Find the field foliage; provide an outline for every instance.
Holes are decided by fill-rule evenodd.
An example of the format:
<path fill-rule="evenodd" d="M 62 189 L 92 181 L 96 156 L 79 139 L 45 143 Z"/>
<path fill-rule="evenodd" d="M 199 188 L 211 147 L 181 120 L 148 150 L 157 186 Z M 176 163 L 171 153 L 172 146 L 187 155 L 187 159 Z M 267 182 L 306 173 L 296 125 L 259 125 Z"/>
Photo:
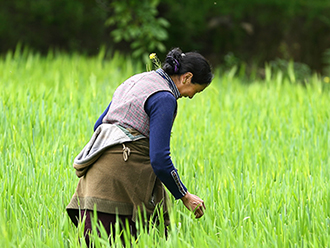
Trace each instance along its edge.
<path fill-rule="evenodd" d="M 330 119 L 329 108 L 330 104 L 328 84 L 316 76 L 307 79 L 305 85 L 296 82 L 293 74 L 286 79 L 281 72 L 274 74 L 266 70 L 266 79 L 247 83 L 245 79 L 235 76 L 234 70 L 223 73 L 216 69 L 213 83 L 201 94 L 192 99 L 180 99 L 177 119 L 174 124 L 171 145 L 171 155 L 182 179 L 189 191 L 204 199 L 207 209 L 203 218 L 195 220 L 180 201 L 173 201 L 171 215 L 172 227 L 167 242 L 158 230 L 152 230 L 149 235 L 143 231 L 134 247 L 328 247 L 330 242 L 330 181 Z M 80 247 L 79 242 L 82 238 L 82 228 L 76 229 L 69 220 L 65 210 L 78 182 L 72 167 L 73 159 L 92 136 L 94 122 L 107 106 L 116 87 L 129 76 L 145 70 L 145 66 L 117 54 L 109 61 L 102 60 L 102 54 L 98 57 L 88 58 L 78 55 L 55 54 L 51 52 L 45 57 L 25 51 L 7 54 L 0 59 L 0 165 L 0 247 Z M 107 239 L 94 237 L 97 245 L 106 247 Z"/>

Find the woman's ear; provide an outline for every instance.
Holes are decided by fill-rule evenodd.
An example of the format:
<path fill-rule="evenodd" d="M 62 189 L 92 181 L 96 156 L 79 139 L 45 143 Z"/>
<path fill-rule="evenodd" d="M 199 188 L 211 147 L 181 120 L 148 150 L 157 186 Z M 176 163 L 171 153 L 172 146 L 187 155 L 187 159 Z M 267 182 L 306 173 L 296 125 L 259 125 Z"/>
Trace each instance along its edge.
<path fill-rule="evenodd" d="M 183 80 L 182 83 L 184 84 L 188 82 L 190 82 L 190 84 L 193 76 L 194 75 L 190 72 L 188 72 L 182 75 L 183 76 Z"/>

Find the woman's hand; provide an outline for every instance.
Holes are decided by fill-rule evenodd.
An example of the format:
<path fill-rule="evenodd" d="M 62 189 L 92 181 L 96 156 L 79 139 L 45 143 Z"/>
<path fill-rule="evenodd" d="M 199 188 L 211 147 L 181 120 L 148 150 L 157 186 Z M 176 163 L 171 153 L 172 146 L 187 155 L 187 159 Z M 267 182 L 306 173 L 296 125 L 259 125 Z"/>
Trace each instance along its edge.
<path fill-rule="evenodd" d="M 194 212 L 196 218 L 199 218 L 203 216 L 204 214 L 205 206 L 204 201 L 197 196 L 189 193 L 188 191 L 186 194 L 186 195 L 181 198 L 181 199 L 183 203 L 189 210 Z"/>

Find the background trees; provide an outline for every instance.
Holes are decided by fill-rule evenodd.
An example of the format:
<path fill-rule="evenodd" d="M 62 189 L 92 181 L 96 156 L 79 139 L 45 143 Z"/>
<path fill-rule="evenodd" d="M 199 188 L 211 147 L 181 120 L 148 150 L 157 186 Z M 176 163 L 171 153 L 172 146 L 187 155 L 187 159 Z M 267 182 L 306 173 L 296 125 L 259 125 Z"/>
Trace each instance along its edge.
<path fill-rule="evenodd" d="M 151 52 L 163 53 L 172 47 L 178 46 L 185 50 L 197 50 L 203 53 L 215 64 L 220 63 L 225 64 L 233 61 L 262 64 L 267 60 L 277 64 L 278 59 L 293 60 L 307 65 L 311 68 L 320 72 L 326 69 L 330 59 L 328 50 L 330 46 L 330 0 L 324 0 L 305 1 L 301 0 L 225 0 L 202 1 L 192 0 L 187 1 L 167 0 L 94 0 L 38 0 L 32 1 L 17 0 L 13 1 L 2 1 L 0 11 L 0 53 L 4 53 L 9 49 L 15 49 L 18 42 L 35 50 L 44 53 L 51 48 L 60 49 L 70 52 L 75 51 L 91 54 L 98 54 L 101 44 L 111 51 L 115 49 L 134 56 L 140 58 Z"/>

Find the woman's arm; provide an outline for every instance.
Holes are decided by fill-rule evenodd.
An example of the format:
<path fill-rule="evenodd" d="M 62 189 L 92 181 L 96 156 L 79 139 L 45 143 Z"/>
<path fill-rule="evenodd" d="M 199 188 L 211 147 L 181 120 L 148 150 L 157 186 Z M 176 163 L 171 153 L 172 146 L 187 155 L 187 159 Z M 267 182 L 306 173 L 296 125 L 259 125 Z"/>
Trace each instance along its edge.
<path fill-rule="evenodd" d="M 179 199 L 186 195 L 187 189 L 181 181 L 176 169 L 174 166 L 170 157 L 170 141 L 171 131 L 174 119 L 174 115 L 177 107 L 176 98 L 170 93 L 165 91 L 156 93 L 148 98 L 145 105 L 145 110 L 150 119 L 150 134 L 149 138 L 150 148 L 150 159 L 152 167 L 156 175 L 170 191 L 176 199 Z"/>
<path fill-rule="evenodd" d="M 196 218 L 202 217 L 204 213 L 205 207 L 204 201 L 197 196 L 189 193 L 184 185 L 181 181 L 177 172 L 170 158 L 170 139 L 171 131 L 174 119 L 174 116 L 177 106 L 176 100 L 172 94 L 168 92 L 158 92 L 151 96 L 147 101 L 145 105 L 145 110 L 150 118 L 150 135 L 149 139 L 150 145 L 150 156 L 151 164 L 156 175 L 169 190 L 176 199 L 181 199 L 184 205 L 190 210 L 194 212 Z"/>

